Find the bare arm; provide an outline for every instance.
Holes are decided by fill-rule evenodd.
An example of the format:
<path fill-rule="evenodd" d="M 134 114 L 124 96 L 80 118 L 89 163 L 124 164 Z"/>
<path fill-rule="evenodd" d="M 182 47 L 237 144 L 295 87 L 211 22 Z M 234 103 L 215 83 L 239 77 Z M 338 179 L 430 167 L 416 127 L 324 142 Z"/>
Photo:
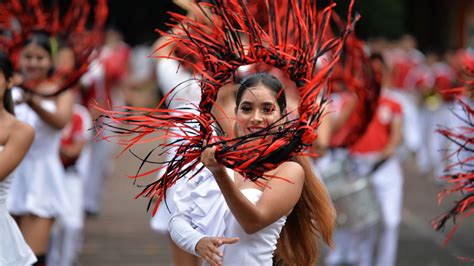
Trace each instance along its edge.
<path fill-rule="evenodd" d="M 288 180 L 292 183 L 275 178 L 268 182 L 267 186 L 258 202 L 254 205 L 243 195 L 239 189 L 229 177 L 224 167 L 217 162 L 214 157 L 215 149 L 206 149 L 201 156 L 201 161 L 212 171 L 217 182 L 232 213 L 247 234 L 253 234 L 273 223 L 281 217 L 290 213 L 300 197 L 304 182 L 305 175 L 302 167 L 298 164 L 294 162 L 288 162 L 284 163 L 277 168 L 275 175 Z"/>
<path fill-rule="evenodd" d="M 172 50 L 174 46 L 173 44 L 170 44 L 171 42 L 170 38 L 166 36 L 161 36 L 153 45 L 154 51 L 153 56 L 158 57 L 157 60 L 163 59 L 159 57 L 165 57 L 171 54 Z"/>
<path fill-rule="evenodd" d="M 333 125 L 333 119 L 330 113 L 326 110 L 325 111 L 322 117 L 322 121 L 320 125 L 317 130 L 318 136 L 318 137 L 312 147 L 312 151 L 317 154 L 321 155 L 325 154 L 330 144 L 331 136 Z"/>
<path fill-rule="evenodd" d="M 42 120 L 52 127 L 58 129 L 62 129 L 70 121 L 73 114 L 74 92 L 69 90 L 62 93 L 56 97 L 55 102 L 57 107 L 55 112 L 51 112 L 43 108 L 41 104 L 42 98 L 36 95 L 32 96 L 28 103 L 33 110 L 39 115 Z"/>
<path fill-rule="evenodd" d="M 337 131 L 342 128 L 349 118 L 356 105 L 358 100 L 356 95 L 351 94 L 350 96 L 349 94 L 346 104 L 344 104 L 340 113 L 337 117 L 337 118 L 333 119 L 331 133 L 333 133 Z"/>
<path fill-rule="evenodd" d="M 2 181 L 11 174 L 14 170 L 20 163 L 26 154 L 32 143 L 34 138 L 34 129 L 30 126 L 21 122 L 16 121 L 14 127 L 7 140 L 4 146 L 4 150 L 0 154 L 0 181 Z"/>
<path fill-rule="evenodd" d="M 60 149 L 60 154 L 66 158 L 70 160 L 72 160 L 77 159 L 80 155 L 82 150 L 86 143 L 86 141 L 84 140 L 75 140 L 71 145 L 61 146 Z"/>
<path fill-rule="evenodd" d="M 396 152 L 397 148 L 398 148 L 402 141 L 402 117 L 399 115 L 393 119 L 392 124 L 391 122 L 390 137 L 389 142 L 382 152 L 382 155 L 384 159 L 393 156 Z"/>

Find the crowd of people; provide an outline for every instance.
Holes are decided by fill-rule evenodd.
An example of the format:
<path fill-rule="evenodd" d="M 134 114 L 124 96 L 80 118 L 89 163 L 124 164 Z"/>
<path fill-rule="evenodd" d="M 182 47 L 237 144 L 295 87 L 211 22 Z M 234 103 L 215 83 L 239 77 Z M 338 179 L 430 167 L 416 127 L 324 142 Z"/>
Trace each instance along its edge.
<path fill-rule="evenodd" d="M 415 37 L 406 35 L 397 40 L 371 39 L 366 42 L 365 49 L 372 69 L 379 74 L 381 89 L 376 109 L 363 135 L 348 146 L 337 145 L 340 135 L 351 130 L 346 123 L 358 102 L 357 96 L 343 83 L 331 94 L 318 129 L 318 137 L 311 150 L 317 157 L 298 155 L 263 174 L 276 178 L 259 179 L 256 183 L 238 171 L 227 168 L 219 158 L 217 149 L 205 140 L 198 165 L 166 191 L 166 204 L 161 204 L 151 222 L 151 228 L 158 233 L 169 236 L 174 265 L 198 265 L 205 263 L 212 265 L 310 265 L 318 261 L 318 248 L 320 239 L 328 245 L 323 251 L 325 265 L 396 265 L 397 247 L 403 196 L 403 173 L 400 161 L 415 157 L 420 174 L 433 176 L 433 181 L 442 186 L 444 181 L 440 179 L 451 162 L 447 158 L 450 142 L 435 132 L 438 126 L 456 128 L 456 96 L 472 104 L 474 95 L 463 92 L 447 93 L 448 89 L 464 85 L 466 62 L 474 62 L 474 49 L 470 48 L 440 53 L 418 51 Z M 123 104 L 133 105 L 148 99 L 136 99 L 136 90 L 150 90 L 157 104 L 162 97 L 171 115 L 179 116 L 185 109 L 192 109 L 202 103 L 200 78 L 191 64 L 182 64 L 180 51 L 168 36 L 162 36 L 152 45 L 142 45 L 131 48 L 117 29 L 110 28 L 104 32 L 104 42 L 96 57 L 76 84 L 58 95 L 59 85 L 50 79 L 54 72 L 71 70 L 75 64 L 74 52 L 57 37 L 40 32 L 33 33 L 23 42 L 17 63 L 7 54 L 0 54 L 0 236 L 0 265 L 75 265 L 81 251 L 86 217 L 99 216 L 104 177 L 108 174 L 113 145 L 106 141 L 98 141 L 99 134 L 93 124 L 104 119 L 100 110 Z M 298 95 L 287 88 L 299 86 L 276 68 L 243 66 L 236 71 L 233 85 L 220 88 L 214 106 L 209 110 L 221 129 L 214 134 L 222 137 L 256 135 L 267 129 L 272 135 L 282 131 L 287 114 L 299 109 Z M 170 162 L 183 140 L 171 134 L 165 141 L 174 144 L 165 155 L 164 162 Z M 351 211 L 364 205 L 365 220 L 354 221 Z M 194 18 L 196 10 L 185 1 L 176 1 L 188 10 L 188 18 Z M 164 167 L 156 177 L 160 178 L 167 175 Z M 34 84 L 33 88 L 24 88 L 24 84 Z"/>

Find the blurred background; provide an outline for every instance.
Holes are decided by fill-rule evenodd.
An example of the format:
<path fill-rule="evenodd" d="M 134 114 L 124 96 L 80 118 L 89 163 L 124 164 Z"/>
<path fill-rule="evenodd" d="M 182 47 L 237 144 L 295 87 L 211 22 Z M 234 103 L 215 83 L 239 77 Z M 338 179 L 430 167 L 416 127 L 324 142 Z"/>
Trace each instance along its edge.
<path fill-rule="evenodd" d="M 128 152 L 116 159 L 119 150 L 117 146 L 110 145 L 112 160 L 107 164 L 102 187 L 100 208 L 90 211 L 85 225 L 84 246 L 77 265 L 172 265 L 166 237 L 152 231 L 149 222 L 151 213 L 146 211 L 147 200 L 133 198 L 141 189 L 132 185 L 132 180 L 126 176 L 135 174 L 140 162 Z M 419 52 L 423 59 L 419 66 L 431 66 L 430 56 L 436 56 L 435 62 L 449 63 L 450 56 L 460 50 L 474 49 L 474 0 L 362 0 L 357 2 L 356 8 L 362 17 L 356 28 L 357 35 L 368 42 L 372 50 L 384 54 L 388 65 L 395 64 L 389 60 L 392 51 L 402 46 L 408 39 L 410 48 Z M 421 145 L 409 150 L 401 157 L 404 181 L 403 190 L 403 203 L 396 265 L 426 265 L 430 266 L 447 265 L 472 265 L 472 262 L 463 261 L 460 257 L 474 258 L 474 216 L 464 220 L 447 246 L 442 243 L 448 232 L 434 232 L 431 221 L 450 207 L 456 198 L 449 199 L 439 206 L 437 202 L 437 194 L 446 184 L 438 179 L 439 172 L 435 160 L 421 164 L 418 156 L 420 147 L 430 144 L 434 121 L 429 121 L 430 126 L 420 129 Z M 130 51 L 125 77 L 117 85 L 120 89 L 120 98 L 124 103 L 135 106 L 152 107 L 158 102 L 161 96 L 154 77 L 154 61 L 147 57 L 152 51 L 152 44 L 160 37 L 155 28 L 165 30 L 170 27 L 165 24 L 169 17 L 168 12 L 186 12 L 169 0 L 152 1 L 138 0 L 109 0 L 110 10 L 109 25 Z M 415 95 L 415 112 L 425 109 L 425 94 L 418 91 Z M 138 154 L 143 154 L 150 150 L 150 146 L 137 146 L 134 151 Z M 338 1 L 341 10 L 346 10 L 346 6 L 349 1 Z"/>

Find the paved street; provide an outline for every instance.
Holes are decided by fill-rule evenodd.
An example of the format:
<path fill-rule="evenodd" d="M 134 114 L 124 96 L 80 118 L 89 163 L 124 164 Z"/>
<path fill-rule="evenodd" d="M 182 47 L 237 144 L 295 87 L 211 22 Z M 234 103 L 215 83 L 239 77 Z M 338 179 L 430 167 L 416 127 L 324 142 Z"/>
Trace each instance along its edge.
<path fill-rule="evenodd" d="M 103 208 L 99 217 L 87 219 L 84 250 L 80 260 L 81 265 L 102 266 L 114 265 L 118 266 L 133 265 L 171 265 L 166 239 L 150 230 L 149 223 L 149 214 L 145 213 L 146 200 L 134 200 L 133 196 L 141 189 L 132 186 L 132 181 L 125 176 L 132 175 L 138 166 L 138 162 L 126 153 L 124 156 L 114 161 L 113 173 L 106 178 L 104 189 L 104 197 Z M 397 265 L 408 266 L 418 265 L 441 266 L 472 265 L 473 263 L 463 263 L 456 256 L 474 257 L 474 221 L 473 217 L 464 221 L 453 238 L 446 247 L 441 244 L 445 236 L 433 231 L 430 224 L 431 219 L 437 216 L 445 209 L 447 205 L 437 206 L 436 197 L 439 188 L 428 176 L 418 176 L 413 165 L 413 158 L 409 158 L 404 162 L 405 176 L 404 207 L 399 244 L 398 261 Z M 144 146 L 137 148 L 143 150 Z"/>

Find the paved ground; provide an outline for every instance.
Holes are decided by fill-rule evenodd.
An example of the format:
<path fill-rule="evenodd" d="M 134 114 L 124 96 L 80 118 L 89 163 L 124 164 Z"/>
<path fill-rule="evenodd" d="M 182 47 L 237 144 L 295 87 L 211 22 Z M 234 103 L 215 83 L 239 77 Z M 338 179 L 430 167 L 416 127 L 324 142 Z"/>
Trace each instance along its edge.
<path fill-rule="evenodd" d="M 146 201 L 132 199 L 140 188 L 133 187 L 131 180 L 127 179 L 126 174 L 133 174 L 139 163 L 129 156 L 125 155 L 115 162 L 113 173 L 106 178 L 104 189 L 104 199 L 102 212 L 99 217 L 87 220 L 86 227 L 84 251 L 80 259 L 80 265 L 103 266 L 114 265 L 118 266 L 133 265 L 171 265 L 166 239 L 151 231 L 148 220 L 150 215 L 145 213 Z M 456 257 L 461 256 L 474 258 L 474 217 L 464 221 L 453 238 L 446 247 L 441 245 L 444 235 L 433 231 L 430 224 L 431 219 L 439 215 L 447 206 L 437 206 L 436 195 L 440 188 L 427 176 L 417 175 L 412 163 L 414 159 L 410 158 L 404 164 L 405 173 L 405 185 L 403 217 L 400 232 L 398 259 L 397 265 L 408 266 L 440 266 L 473 265 L 473 263 L 464 263 Z"/>

